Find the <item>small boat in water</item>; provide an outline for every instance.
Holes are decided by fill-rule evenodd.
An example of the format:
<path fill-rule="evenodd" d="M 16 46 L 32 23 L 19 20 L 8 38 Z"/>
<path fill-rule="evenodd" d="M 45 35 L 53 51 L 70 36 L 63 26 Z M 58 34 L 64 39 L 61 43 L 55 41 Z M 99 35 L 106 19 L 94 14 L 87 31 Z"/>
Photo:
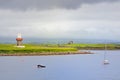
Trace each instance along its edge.
<path fill-rule="evenodd" d="M 108 60 L 104 60 L 104 64 L 109 64 L 109 61 Z"/>
<path fill-rule="evenodd" d="M 105 43 L 105 48 L 104 59 L 103 63 L 104 65 L 109 64 L 109 60 L 106 59 L 106 53 L 107 55 L 106 49 L 107 51 L 107 45 Z"/>
<path fill-rule="evenodd" d="M 37 65 L 37 68 L 45 68 L 46 66 L 41 65 Z"/>

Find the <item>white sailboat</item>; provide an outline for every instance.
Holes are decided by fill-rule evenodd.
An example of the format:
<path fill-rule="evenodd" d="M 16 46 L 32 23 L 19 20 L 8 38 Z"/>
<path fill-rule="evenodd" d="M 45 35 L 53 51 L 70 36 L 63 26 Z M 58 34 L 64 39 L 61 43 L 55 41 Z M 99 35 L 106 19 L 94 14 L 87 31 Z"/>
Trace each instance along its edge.
<path fill-rule="evenodd" d="M 106 65 L 104 64 L 109 64 L 109 60 L 106 59 L 107 50 L 106 52 L 107 48 L 107 45 L 105 43 L 105 51 L 104 56 L 104 60 L 103 64 Z"/>

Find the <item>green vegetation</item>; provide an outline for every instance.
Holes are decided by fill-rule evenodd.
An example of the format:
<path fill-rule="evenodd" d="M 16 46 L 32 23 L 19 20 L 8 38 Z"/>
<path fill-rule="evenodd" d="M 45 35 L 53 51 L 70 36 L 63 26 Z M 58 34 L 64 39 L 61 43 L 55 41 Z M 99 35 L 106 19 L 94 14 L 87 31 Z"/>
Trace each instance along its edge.
<path fill-rule="evenodd" d="M 25 44 L 25 48 L 19 48 L 14 46 L 16 45 L 12 44 L 0 44 L 0 53 L 38 53 L 51 52 L 66 52 L 73 51 L 77 51 L 77 49 L 76 48 L 64 47 L 59 47 L 55 45 L 50 45 L 52 46 L 48 45 L 44 45 L 42 44 L 36 45 L 38 44 L 34 45 L 36 44 Z"/>
<path fill-rule="evenodd" d="M 92 50 L 104 50 L 105 48 L 105 44 L 40 44 L 38 45 L 42 46 L 46 47 L 44 46 L 51 47 L 57 47 L 61 48 L 59 47 L 64 48 L 76 48 L 78 50 L 89 50 L 87 49 Z M 120 44 L 106 44 L 108 50 L 113 50 L 120 49 Z"/>
<path fill-rule="evenodd" d="M 82 49 L 86 50 L 90 49 L 88 50 L 104 50 L 105 48 L 105 44 L 71 44 L 69 45 L 64 45 L 67 47 L 72 47 L 82 50 Z M 107 45 L 107 49 L 110 50 L 120 49 L 120 45 L 118 44 L 106 44 Z"/>
<path fill-rule="evenodd" d="M 31 55 L 29 54 L 34 55 L 34 54 L 37 55 L 52 55 L 59 54 L 64 53 L 62 54 L 66 53 L 64 54 L 74 53 L 78 51 L 79 50 L 89 50 L 87 49 L 92 50 L 104 50 L 104 48 L 105 44 L 24 44 L 25 48 L 19 48 L 15 46 L 17 45 L 13 44 L 0 44 L 0 55 Z M 107 49 L 112 50 L 120 49 L 120 45 L 118 44 L 107 44 Z"/>

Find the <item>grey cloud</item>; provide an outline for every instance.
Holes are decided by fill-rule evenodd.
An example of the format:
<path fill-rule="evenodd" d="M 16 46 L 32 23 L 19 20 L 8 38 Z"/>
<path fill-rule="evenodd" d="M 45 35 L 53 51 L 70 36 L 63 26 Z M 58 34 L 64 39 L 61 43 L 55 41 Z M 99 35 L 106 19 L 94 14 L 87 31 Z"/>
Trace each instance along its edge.
<path fill-rule="evenodd" d="M 0 37 L 16 37 L 16 34 L 20 32 L 21 34 L 22 32 L 23 37 L 48 38 L 79 38 L 99 39 L 109 39 L 120 40 L 120 33 L 119 28 L 120 24 L 120 20 L 119 15 L 120 17 L 120 10 L 119 12 L 120 6 L 120 2 L 117 2 L 113 3 L 105 3 L 90 5 L 87 4 L 82 6 L 81 8 L 75 10 L 59 9 L 45 10 L 41 11 L 33 10 L 23 11 L 5 10 L 0 10 L 0 33 L 1 31 Z"/>
<path fill-rule="evenodd" d="M 85 3 L 90 4 L 104 2 L 109 2 L 120 1 L 118 0 L 0 0 L 0 7 L 1 9 L 5 9 L 20 10 L 24 10 L 35 9 L 39 10 L 44 9 L 59 8 L 74 9 L 78 8 L 79 7 L 83 4 Z"/>

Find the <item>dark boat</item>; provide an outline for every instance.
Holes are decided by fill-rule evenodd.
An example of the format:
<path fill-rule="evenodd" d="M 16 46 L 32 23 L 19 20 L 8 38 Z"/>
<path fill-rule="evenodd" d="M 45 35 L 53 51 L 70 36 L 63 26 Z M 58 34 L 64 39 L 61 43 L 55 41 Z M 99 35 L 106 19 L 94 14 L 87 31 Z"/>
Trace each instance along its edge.
<path fill-rule="evenodd" d="M 46 66 L 41 65 L 37 65 L 37 68 L 45 68 Z"/>

